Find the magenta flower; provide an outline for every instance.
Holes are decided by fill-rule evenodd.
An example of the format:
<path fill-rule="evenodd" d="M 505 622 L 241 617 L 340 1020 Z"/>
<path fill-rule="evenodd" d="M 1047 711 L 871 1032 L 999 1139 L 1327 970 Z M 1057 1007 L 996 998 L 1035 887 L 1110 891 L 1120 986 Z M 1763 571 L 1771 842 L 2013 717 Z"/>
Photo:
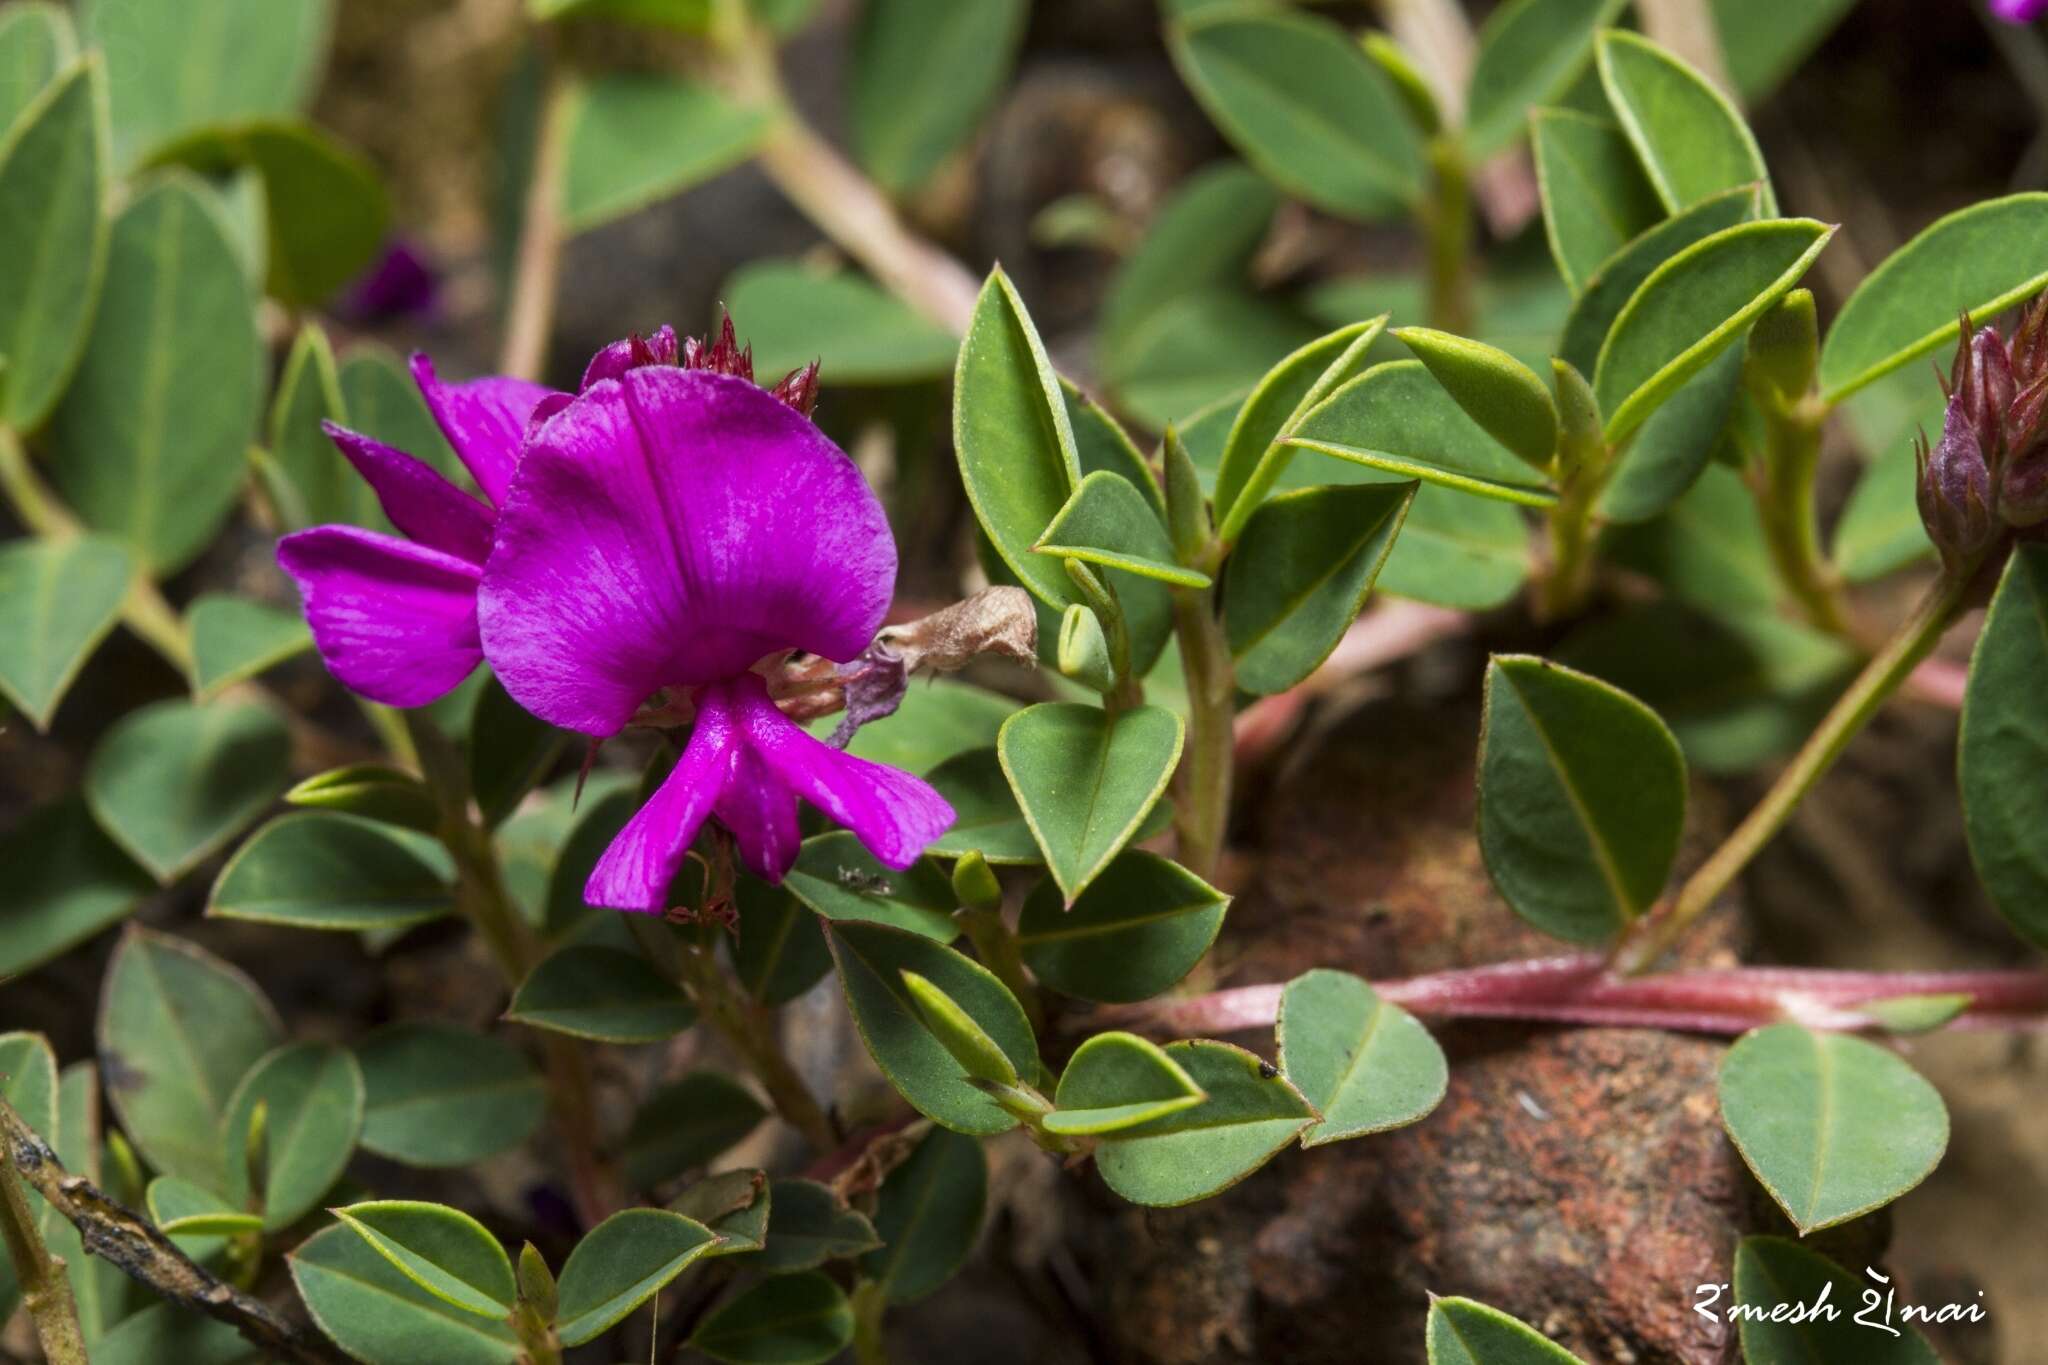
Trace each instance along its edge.
<path fill-rule="evenodd" d="M 2029 23 L 2048 11 L 2048 0 L 1990 0 L 1990 11 L 1996 17 L 2012 23 Z"/>
<path fill-rule="evenodd" d="M 500 517 L 477 599 L 484 653 L 511 696 L 553 725 L 601 738 L 618 733 L 658 693 L 694 703 L 694 729 L 671 774 L 604 853 L 584 889 L 589 904 L 658 912 L 696 834 L 710 816 L 731 833 L 749 869 L 778 882 L 797 857 L 800 796 L 852 830 L 881 863 L 905 868 L 953 821 L 954 811 L 928 784 L 906 773 L 845 754 L 813 738 L 776 708 L 762 665 L 772 676 L 792 650 L 848 663 L 868 649 L 890 603 L 898 564 L 882 509 L 851 460 L 805 417 L 814 395 L 815 369 L 797 372 L 771 393 L 753 384 L 747 356 L 730 345 L 730 330 L 715 347 L 687 346 L 683 368 L 644 366 L 597 379 L 534 426 Z"/>

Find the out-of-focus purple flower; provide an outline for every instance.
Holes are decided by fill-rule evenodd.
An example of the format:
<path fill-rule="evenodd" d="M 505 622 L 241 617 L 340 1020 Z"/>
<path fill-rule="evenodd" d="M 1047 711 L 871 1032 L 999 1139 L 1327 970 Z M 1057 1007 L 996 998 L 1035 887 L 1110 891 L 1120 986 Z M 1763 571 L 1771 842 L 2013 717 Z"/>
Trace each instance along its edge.
<path fill-rule="evenodd" d="M 2048 10 L 2048 0 L 1989 0 L 1990 12 L 1996 17 L 2011 23 L 2022 24 L 2031 22 Z"/>
<path fill-rule="evenodd" d="M 589 904 L 658 912 L 704 820 L 716 816 L 751 871 L 779 882 L 797 855 L 799 797 L 847 825 L 886 866 L 905 868 L 951 823 L 955 812 L 929 785 L 906 773 L 851 756 L 815 739 L 779 710 L 758 664 L 780 665 L 793 650 L 851 662 L 870 646 L 893 595 L 897 553 L 880 505 L 853 464 L 805 415 L 815 378 L 765 391 L 750 381 L 751 359 L 732 345 L 730 323 L 719 343 L 686 343 L 683 368 L 644 366 L 606 374 L 534 428 L 499 519 L 478 599 L 484 653 L 512 697 L 549 723 L 600 738 L 616 734 L 657 694 L 689 697 L 695 725 L 673 771 L 602 856 L 584 889 Z"/>
<path fill-rule="evenodd" d="M 2025 530 L 2048 520 L 2048 296 L 2029 307 L 2009 342 L 1990 325 L 1971 333 L 1967 316 L 1946 388 L 1948 400 L 1941 437 L 1931 450 L 1923 437 L 1918 446 L 1919 479 L 1916 496 L 1929 535 L 1952 568 L 1976 563 L 2009 528 Z"/>
<path fill-rule="evenodd" d="M 336 307 L 341 316 L 357 322 L 372 322 L 411 317 L 430 318 L 438 311 L 439 278 L 420 252 L 402 237 L 389 240 L 382 255 L 345 290 Z"/>

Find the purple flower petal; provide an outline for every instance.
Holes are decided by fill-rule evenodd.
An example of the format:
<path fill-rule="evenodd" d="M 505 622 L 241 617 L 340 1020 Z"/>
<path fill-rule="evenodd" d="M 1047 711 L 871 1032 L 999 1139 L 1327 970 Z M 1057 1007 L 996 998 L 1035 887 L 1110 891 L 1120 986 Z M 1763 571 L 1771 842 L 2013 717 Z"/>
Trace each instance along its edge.
<path fill-rule="evenodd" d="M 724 688 L 710 687 L 700 696 L 694 727 L 685 750 L 668 777 L 608 846 L 586 883 L 583 897 L 589 905 L 644 912 L 658 912 L 666 908 L 667 892 L 704 820 L 710 815 L 728 781 L 740 743 L 729 698 Z"/>
<path fill-rule="evenodd" d="M 878 860 L 891 868 L 905 868 L 954 823 L 955 811 L 933 787 L 908 773 L 834 750 L 811 736 L 775 708 L 759 678 L 749 674 L 732 684 L 739 724 L 754 755 L 777 779 L 852 831 Z"/>
<path fill-rule="evenodd" d="M 1990 0 L 1990 11 L 1994 16 L 2011 23 L 2028 23 L 2048 11 L 2048 0 Z"/>
<path fill-rule="evenodd" d="M 288 536 L 279 542 L 278 561 L 298 586 L 316 646 L 333 675 L 356 693 L 393 706 L 414 707 L 438 699 L 464 680 L 482 659 L 476 617 L 477 565 L 439 550 L 353 527 L 324 525 Z"/>
<path fill-rule="evenodd" d="M 596 353 L 588 364 L 578 387 L 580 393 L 602 379 L 618 377 L 630 369 L 650 364 L 673 366 L 679 362 L 679 345 L 676 333 L 670 325 L 664 324 L 648 337 L 633 335 L 611 343 Z"/>
<path fill-rule="evenodd" d="M 772 774 L 751 749 L 743 746 L 735 756 L 731 778 L 718 798 L 713 814 L 737 841 L 743 863 L 757 875 L 772 883 L 779 883 L 795 863 L 801 841 L 797 795 Z"/>
<path fill-rule="evenodd" d="M 765 655 L 794 647 L 840 662 L 859 655 L 882 622 L 893 588 L 897 554 L 882 509 L 851 460 L 803 417 L 752 384 L 729 376 L 645 366 L 597 384 L 534 433 L 498 522 L 496 540 L 479 598 L 480 618 L 493 666 L 515 700 L 551 724 L 603 737 L 623 727 L 643 700 L 663 686 L 696 686 L 741 674 Z"/>
<path fill-rule="evenodd" d="M 431 413 L 491 504 L 502 507 L 525 437 L 528 419 L 538 403 L 553 391 L 541 385 L 513 378 L 493 377 L 452 384 L 439 382 L 431 361 L 423 352 L 412 356 L 412 372 Z"/>
<path fill-rule="evenodd" d="M 327 421 L 322 429 L 372 488 L 391 523 L 412 540 L 481 565 L 489 553 L 495 516 L 492 510 L 442 477 L 436 470 L 407 453 Z"/>

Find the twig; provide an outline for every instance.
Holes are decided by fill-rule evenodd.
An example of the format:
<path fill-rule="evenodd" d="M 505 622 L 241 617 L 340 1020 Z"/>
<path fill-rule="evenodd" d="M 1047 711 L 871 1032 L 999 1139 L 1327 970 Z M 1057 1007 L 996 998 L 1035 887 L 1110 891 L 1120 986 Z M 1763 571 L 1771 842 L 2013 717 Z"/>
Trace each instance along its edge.
<path fill-rule="evenodd" d="M 0 1170 L 0 1231 L 46 1359 L 52 1365 L 89 1365 L 65 1260 L 50 1253 L 37 1227 L 38 1217 L 28 1204 L 21 1182 L 11 1171 Z"/>
<path fill-rule="evenodd" d="M 530 176 L 523 205 L 519 239 L 506 310 L 500 373 L 519 378 L 539 381 L 544 369 L 555 307 L 563 241 L 562 192 L 567 160 L 567 129 L 570 95 L 569 83 L 551 64 L 545 76 Z"/>
<path fill-rule="evenodd" d="M 4 1100 L 0 1100 L 0 1136 L 13 1171 L 77 1228 L 86 1252 L 103 1258 L 159 1296 L 231 1326 L 267 1357 L 309 1365 L 350 1365 L 351 1358 L 306 1323 L 292 1321 L 276 1309 L 222 1281 L 190 1259 L 154 1226 L 107 1196 L 88 1179 L 68 1173 L 50 1146 Z"/>

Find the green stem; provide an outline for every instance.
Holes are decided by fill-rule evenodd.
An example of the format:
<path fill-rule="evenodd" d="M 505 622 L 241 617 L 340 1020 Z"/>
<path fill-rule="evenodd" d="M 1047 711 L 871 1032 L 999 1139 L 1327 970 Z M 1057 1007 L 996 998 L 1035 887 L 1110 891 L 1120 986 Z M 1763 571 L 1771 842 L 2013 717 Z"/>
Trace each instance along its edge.
<path fill-rule="evenodd" d="M 778 1113 L 820 1154 L 836 1150 L 841 1138 L 831 1120 L 782 1050 L 773 1019 L 744 997 L 710 950 L 686 945 L 681 954 L 681 972 L 701 1015 L 743 1059 L 767 1092 Z"/>
<path fill-rule="evenodd" d="M 1786 823 L 1804 797 L 1910 673 L 1933 650 L 1966 594 L 1973 573 L 1968 569 L 1943 575 L 1843 694 L 1763 798 L 1706 861 L 1682 885 L 1667 909 L 1643 923 L 1631 943 L 1624 943 L 1616 957 L 1624 971 L 1643 971 L 1674 946 Z"/>
<path fill-rule="evenodd" d="M 1841 579 L 1822 551 L 1815 504 L 1815 480 L 1827 408 L 1817 396 L 1810 395 L 1793 403 L 1759 402 L 1764 415 L 1766 447 L 1757 468 L 1759 514 L 1777 574 L 1810 622 L 1818 629 L 1845 639 L 1854 635 L 1843 599 Z"/>
<path fill-rule="evenodd" d="M 1593 584 L 1593 548 L 1597 504 L 1607 482 L 1605 469 L 1596 463 L 1583 466 L 1567 477 L 1557 503 L 1550 508 L 1546 518 L 1551 554 L 1549 570 L 1539 583 L 1535 614 L 1543 621 L 1554 621 L 1573 614 L 1583 603 Z"/>
<path fill-rule="evenodd" d="M 50 1254 L 38 1230 L 36 1212 L 30 1208 L 24 1187 L 13 1169 L 0 1169 L 0 1228 L 26 1305 L 30 1313 L 45 1359 L 52 1365 L 89 1365 L 64 1259 Z"/>
<path fill-rule="evenodd" d="M 1176 810 L 1180 862 L 1196 875 L 1213 882 L 1217 874 L 1227 833 L 1233 775 L 1235 691 L 1234 670 L 1213 590 L 1174 587 L 1172 591 L 1174 619 L 1188 694 L 1188 733 Z"/>
<path fill-rule="evenodd" d="M 1432 176 L 1432 193 L 1424 214 L 1428 248 L 1428 314 L 1431 327 L 1462 335 L 1470 331 L 1473 322 L 1471 264 L 1472 219 L 1469 174 L 1461 144 L 1454 134 L 1436 136 L 1429 146 L 1428 158 Z"/>
<path fill-rule="evenodd" d="M 1017 998 L 1035 1032 L 1043 1032 L 1044 1012 L 1036 987 L 1024 965 L 1016 938 L 999 908 L 965 907 L 955 914 L 981 961 Z"/>
<path fill-rule="evenodd" d="M 505 314 L 500 373 L 537 381 L 544 370 L 554 314 L 565 230 L 562 219 L 563 186 L 567 169 L 567 144 L 570 86 L 566 78 L 551 63 L 545 75 L 531 168 L 523 206 L 518 244 Z"/>
<path fill-rule="evenodd" d="M 853 1349 L 856 1365 L 890 1365 L 883 1332 L 886 1298 L 882 1282 L 874 1280 L 862 1280 L 851 1295 L 855 1323 Z"/>

